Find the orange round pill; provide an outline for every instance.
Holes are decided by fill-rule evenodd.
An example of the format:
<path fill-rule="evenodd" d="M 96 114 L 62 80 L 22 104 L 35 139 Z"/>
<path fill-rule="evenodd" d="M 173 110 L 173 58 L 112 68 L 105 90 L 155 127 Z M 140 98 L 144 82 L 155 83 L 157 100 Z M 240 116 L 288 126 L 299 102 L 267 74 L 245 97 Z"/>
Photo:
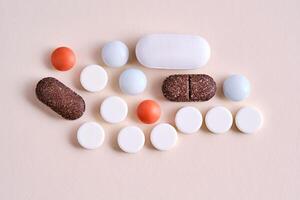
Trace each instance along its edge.
<path fill-rule="evenodd" d="M 51 58 L 51 62 L 54 67 L 58 70 L 62 71 L 66 71 L 70 69 L 75 65 L 76 59 L 74 52 L 69 48 L 67 47 L 59 47 L 52 52 Z"/>
<path fill-rule="evenodd" d="M 143 123 L 150 124 L 154 123 L 160 118 L 161 112 L 159 104 L 152 100 L 143 100 L 139 105 L 137 109 L 137 113 L 138 117 Z"/>

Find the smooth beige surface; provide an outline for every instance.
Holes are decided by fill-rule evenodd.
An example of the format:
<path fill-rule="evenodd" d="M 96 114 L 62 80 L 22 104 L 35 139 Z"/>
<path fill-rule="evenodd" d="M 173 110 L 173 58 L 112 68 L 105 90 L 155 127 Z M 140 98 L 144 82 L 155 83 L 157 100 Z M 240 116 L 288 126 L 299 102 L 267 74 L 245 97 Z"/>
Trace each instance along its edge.
<path fill-rule="evenodd" d="M 1 77 L 0 184 L 0 200 L 48 200 L 151 199 L 230 199 L 283 199 L 296 200 L 300 198 L 300 127 L 299 122 L 300 104 L 300 54 L 300 0 L 233 0 L 223 1 L 211 0 L 207 1 L 197 0 L 186 1 L 172 0 L 138 0 L 134 1 L 96 0 L 92 1 L 60 0 L 43 1 L 33 0 L 0 0 L 0 67 Z M 203 35 L 210 42 L 212 50 L 211 60 L 206 67 L 198 71 L 180 71 L 180 73 L 206 73 L 212 75 L 218 83 L 219 88 L 217 96 L 207 103 L 171 103 L 165 100 L 159 90 L 164 77 L 179 71 L 163 71 L 146 69 L 138 64 L 133 53 L 136 42 L 143 35 L 149 33 L 182 33 Z M 244 135 L 237 132 L 235 128 L 227 134 L 217 135 L 210 134 L 203 126 L 198 134 L 190 135 L 179 134 L 178 145 L 171 151 L 162 153 L 153 149 L 149 141 L 149 135 L 152 125 L 141 125 L 135 114 L 135 108 L 141 100 L 146 98 L 151 98 L 159 101 L 163 112 L 160 122 L 169 122 L 173 124 L 176 111 L 184 105 L 192 105 L 198 107 L 203 114 L 211 107 L 217 105 L 226 105 L 234 114 L 242 105 L 250 105 L 258 107 L 264 115 L 264 125 L 260 132 L 252 135 Z M 83 117 L 75 121 L 65 121 L 36 100 L 34 93 L 35 83 L 44 76 L 54 76 L 82 95 L 86 101 L 87 109 Z M 105 42 L 118 39 L 129 45 L 131 56 L 129 64 L 121 69 L 112 69 L 105 67 L 109 76 L 109 83 L 105 90 L 99 93 L 88 93 L 83 90 L 79 82 L 79 73 L 85 65 L 94 63 L 103 64 L 100 60 L 100 48 Z M 98 111 L 101 100 L 110 95 L 121 95 L 129 103 L 129 115 L 125 123 L 114 125 L 106 124 L 101 118 Z M 90 120 L 97 121 L 104 127 L 107 133 L 105 142 L 99 150 L 88 151 L 79 147 L 76 140 L 76 130 L 84 122 Z M 118 77 L 122 70 L 129 67 L 136 67 L 144 71 L 147 75 L 149 82 L 146 92 L 137 96 L 127 96 L 121 94 L 117 84 Z M 222 96 L 221 83 L 229 74 L 240 73 L 248 77 L 252 85 L 252 93 L 246 101 L 238 103 L 230 102 Z M 117 132 L 127 124 L 140 126 L 146 134 L 146 144 L 142 151 L 134 155 L 122 153 L 116 145 Z M 74 49 L 78 59 L 76 67 L 67 72 L 59 72 L 53 69 L 49 63 L 49 56 L 54 47 L 66 45 Z"/>

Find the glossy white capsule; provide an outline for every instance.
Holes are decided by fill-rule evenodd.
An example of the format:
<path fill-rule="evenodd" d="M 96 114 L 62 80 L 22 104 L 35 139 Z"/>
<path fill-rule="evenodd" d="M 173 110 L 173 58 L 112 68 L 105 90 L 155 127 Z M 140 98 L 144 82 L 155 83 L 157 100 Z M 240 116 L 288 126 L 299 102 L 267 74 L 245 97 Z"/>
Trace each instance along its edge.
<path fill-rule="evenodd" d="M 136 56 L 139 62 L 143 65 L 150 68 L 169 69 L 194 69 L 202 67 L 207 63 L 210 57 L 211 52 L 210 47 L 207 41 L 203 38 L 199 36 L 193 35 L 171 34 L 151 34 L 143 37 L 139 40 L 136 46 Z"/>

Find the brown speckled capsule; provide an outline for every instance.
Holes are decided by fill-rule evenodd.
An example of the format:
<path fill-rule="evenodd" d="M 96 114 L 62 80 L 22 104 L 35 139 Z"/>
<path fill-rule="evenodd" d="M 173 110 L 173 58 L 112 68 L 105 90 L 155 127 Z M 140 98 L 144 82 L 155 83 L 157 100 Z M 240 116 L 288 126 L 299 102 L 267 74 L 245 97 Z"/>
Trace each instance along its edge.
<path fill-rule="evenodd" d="M 54 111 L 60 115 L 64 118 L 70 120 L 74 120 L 80 118 L 83 114 L 85 110 L 85 103 L 83 98 L 66 86 L 57 79 L 51 77 L 47 77 L 39 81 L 36 87 L 36 95 L 39 100 L 43 103 L 48 106 Z"/>
<path fill-rule="evenodd" d="M 180 102 L 201 101 L 207 101 L 212 98 L 215 94 L 217 89 L 216 84 L 212 77 L 208 75 L 204 74 L 175 74 L 177 75 L 172 75 L 166 78 L 163 83 L 162 88 L 163 95 L 170 101 Z"/>

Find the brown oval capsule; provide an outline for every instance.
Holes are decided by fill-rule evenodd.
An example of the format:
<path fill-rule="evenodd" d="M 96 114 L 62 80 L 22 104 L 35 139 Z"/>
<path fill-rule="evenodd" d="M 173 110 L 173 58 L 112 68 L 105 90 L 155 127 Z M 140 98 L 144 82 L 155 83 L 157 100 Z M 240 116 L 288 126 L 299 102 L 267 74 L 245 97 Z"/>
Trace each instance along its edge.
<path fill-rule="evenodd" d="M 36 95 L 39 100 L 43 103 L 48 106 L 54 111 L 60 115 L 64 118 L 70 120 L 74 120 L 80 118 L 83 114 L 85 110 L 85 103 L 82 97 L 63 84 L 63 83 L 56 79 L 51 77 L 47 77 L 39 81 L 36 87 Z"/>
<path fill-rule="evenodd" d="M 177 74 L 175 75 L 171 75 L 165 79 L 162 86 L 162 90 L 163 94 L 168 100 L 173 101 L 179 102 L 202 101 L 206 101 L 210 99 L 215 95 L 217 87 L 215 82 L 211 76 L 204 74 Z"/>

